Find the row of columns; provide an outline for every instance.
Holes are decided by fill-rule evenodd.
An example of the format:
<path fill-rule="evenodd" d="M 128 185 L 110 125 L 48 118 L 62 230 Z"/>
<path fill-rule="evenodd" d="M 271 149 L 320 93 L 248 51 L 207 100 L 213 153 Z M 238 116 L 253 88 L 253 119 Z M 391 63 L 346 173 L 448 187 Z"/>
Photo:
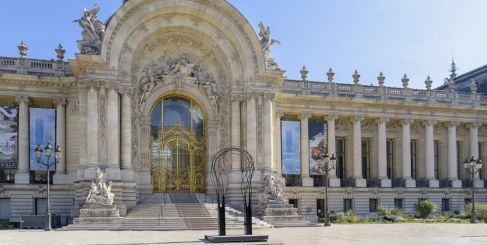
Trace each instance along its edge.
<path fill-rule="evenodd" d="M 29 173 L 29 157 L 30 153 L 29 130 L 29 106 L 30 100 L 28 96 L 17 96 L 15 100 L 19 107 L 18 118 L 18 164 L 15 179 L 15 184 L 29 184 L 30 180 Z M 56 107 L 56 145 L 59 145 L 63 151 L 61 159 L 57 159 L 56 171 L 56 175 L 66 175 L 65 133 L 65 121 L 66 115 L 65 110 L 66 102 L 66 98 L 57 98 L 53 100 Z M 55 175 L 54 182 L 56 183 L 59 178 Z"/>
<path fill-rule="evenodd" d="M 122 170 L 122 176 L 111 176 L 112 179 L 121 178 L 127 181 L 133 181 L 133 176 L 131 155 L 132 149 L 132 143 L 131 139 L 132 131 L 131 119 L 132 115 L 131 106 L 131 91 L 127 89 L 122 90 L 114 86 L 108 86 L 106 110 L 106 133 L 107 143 L 106 147 L 107 151 L 107 160 L 106 164 L 108 168 L 118 169 Z M 87 163 L 89 167 L 95 167 L 102 163 L 100 162 L 99 141 L 99 100 L 100 94 L 105 92 L 104 86 L 89 86 L 87 93 L 87 111 L 86 130 L 87 152 Z M 121 104 L 120 101 L 120 91 L 121 93 Z"/>
<path fill-rule="evenodd" d="M 258 164 L 257 168 L 272 170 L 275 156 L 271 153 L 275 150 L 272 130 L 274 125 L 273 112 L 272 96 L 265 94 L 261 96 L 262 116 L 262 140 L 263 153 L 262 159 L 257 159 L 257 147 L 258 143 L 257 138 L 258 117 L 257 112 L 257 95 L 250 95 L 246 97 L 242 96 L 236 96 L 232 99 L 231 112 L 231 142 L 232 146 L 244 147 L 250 154 L 256 158 Z M 239 171 L 241 162 L 239 156 L 232 156 L 232 168 Z M 241 131 L 245 124 L 245 132 Z M 245 118 L 241 116 L 245 114 Z"/>
<path fill-rule="evenodd" d="M 361 122 L 365 119 L 361 113 L 353 117 L 352 124 L 352 157 L 353 175 L 356 187 L 366 187 L 366 181 L 362 173 L 362 153 L 361 140 L 362 142 Z M 411 131 L 410 127 L 413 122 L 412 118 L 405 118 L 402 122 L 401 134 L 402 152 L 401 160 L 402 164 L 402 178 L 405 182 L 405 187 L 416 187 L 416 182 L 411 175 Z M 387 122 L 390 120 L 386 117 L 379 117 L 377 121 L 378 155 L 378 175 L 382 187 L 392 187 L 391 181 L 387 175 L 387 152 L 386 148 L 387 136 Z M 439 187 L 439 182 L 435 175 L 434 156 L 434 127 L 436 124 L 436 120 L 427 120 L 424 122 L 425 134 L 425 175 L 430 187 Z M 461 187 L 461 182 L 458 175 L 458 169 L 456 139 L 456 128 L 459 124 L 457 121 L 448 123 L 448 177 L 452 182 L 452 187 Z M 301 123 L 301 174 L 303 180 L 309 179 L 308 138 L 308 121 L 312 114 L 305 112 L 298 115 Z M 336 132 L 335 127 L 336 113 L 332 113 L 324 118 L 328 125 L 328 154 L 336 154 L 335 140 Z M 478 146 L 478 123 L 472 123 L 468 125 L 470 137 L 470 156 L 477 158 L 479 157 Z M 275 126 L 276 132 L 276 144 L 280 144 L 280 124 L 283 113 L 276 113 L 276 121 Z M 339 182 L 332 181 L 336 176 L 335 172 L 330 172 L 330 185 L 339 186 Z M 275 157 L 275 167 L 280 166 L 282 159 Z M 274 156 L 280 156 L 280 149 L 274 151 Z M 303 181 L 304 186 L 310 185 L 307 181 Z M 476 177 L 478 180 L 478 173 Z"/>

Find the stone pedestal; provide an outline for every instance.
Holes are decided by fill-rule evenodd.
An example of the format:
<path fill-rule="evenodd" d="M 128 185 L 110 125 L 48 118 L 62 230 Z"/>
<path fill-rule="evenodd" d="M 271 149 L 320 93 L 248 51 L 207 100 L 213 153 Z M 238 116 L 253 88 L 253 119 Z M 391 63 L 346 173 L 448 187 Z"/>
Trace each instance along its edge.
<path fill-rule="evenodd" d="M 460 180 L 451 180 L 451 187 L 454 188 L 462 188 L 462 181 Z"/>
<path fill-rule="evenodd" d="M 385 187 L 388 188 L 392 187 L 392 183 L 390 179 L 381 179 L 380 182 L 381 187 Z"/>
<path fill-rule="evenodd" d="M 361 178 L 359 179 L 355 179 L 355 187 L 359 187 L 363 188 L 367 187 L 367 184 L 366 179 Z"/>
<path fill-rule="evenodd" d="M 474 187 L 477 188 L 484 188 L 484 181 L 479 179 L 475 179 L 477 180 L 474 180 Z"/>
<path fill-rule="evenodd" d="M 265 210 L 265 216 L 263 216 L 263 220 L 268 223 L 273 225 L 275 227 L 292 227 L 309 226 L 314 225 L 303 216 L 298 214 L 298 209 L 294 208 L 292 204 L 280 204 L 276 203 L 274 204 L 270 203 L 272 204 L 268 204 Z"/>
<path fill-rule="evenodd" d="M 405 187 L 408 188 L 415 188 L 416 186 L 416 180 L 414 179 L 406 179 L 405 182 Z"/>
<path fill-rule="evenodd" d="M 102 224 L 123 224 L 124 218 L 120 216 L 120 212 L 116 205 L 113 205 L 108 207 L 91 208 L 87 207 L 87 208 L 80 209 L 80 217 L 74 219 L 73 223 L 76 225 Z"/>
<path fill-rule="evenodd" d="M 430 181 L 429 179 L 429 187 L 432 188 L 439 188 L 439 180 L 435 179 L 431 179 Z"/>
<path fill-rule="evenodd" d="M 313 187 L 313 178 L 308 177 L 304 177 L 303 179 L 302 177 L 302 186 L 305 187 Z"/>
<path fill-rule="evenodd" d="M 329 181 L 329 187 L 340 187 L 341 185 L 341 180 L 338 178 L 330 178 Z"/>
<path fill-rule="evenodd" d="M 15 184 L 29 184 L 30 180 L 30 178 L 29 174 L 20 173 L 16 173 L 15 176 Z"/>

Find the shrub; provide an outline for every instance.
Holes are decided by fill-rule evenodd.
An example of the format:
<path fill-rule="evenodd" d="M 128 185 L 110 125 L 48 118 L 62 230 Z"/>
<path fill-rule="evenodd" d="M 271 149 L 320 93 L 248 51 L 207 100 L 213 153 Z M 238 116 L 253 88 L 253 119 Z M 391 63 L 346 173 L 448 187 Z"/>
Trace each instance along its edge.
<path fill-rule="evenodd" d="M 377 210 L 377 215 L 380 216 L 385 216 L 389 214 L 389 210 L 386 208 L 382 206 L 380 206 Z"/>
<path fill-rule="evenodd" d="M 483 203 L 475 203 L 477 214 L 477 219 L 487 221 L 487 204 Z M 469 204 L 465 206 L 465 211 L 467 215 L 469 215 L 471 214 L 472 206 L 473 205 Z"/>
<path fill-rule="evenodd" d="M 415 210 L 419 212 L 419 217 L 421 218 L 425 218 L 429 215 L 434 211 L 436 211 L 437 207 L 437 205 L 433 202 L 429 200 L 422 200 L 418 202 L 415 207 L 417 209 Z"/>

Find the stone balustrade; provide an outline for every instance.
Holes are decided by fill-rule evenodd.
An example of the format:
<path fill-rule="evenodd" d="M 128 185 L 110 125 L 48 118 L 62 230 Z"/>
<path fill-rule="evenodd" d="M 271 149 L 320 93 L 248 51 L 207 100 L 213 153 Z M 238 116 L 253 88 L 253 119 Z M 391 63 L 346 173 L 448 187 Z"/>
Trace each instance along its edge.
<path fill-rule="evenodd" d="M 474 106 L 487 105 L 487 95 L 483 94 L 461 92 L 441 90 L 428 90 L 405 88 L 396 88 L 392 87 L 349 84 L 296 80 L 285 80 L 282 85 L 281 92 L 288 93 L 298 93 L 323 96 L 330 96 L 354 98 L 390 100 L 431 103 L 469 105 Z"/>
<path fill-rule="evenodd" d="M 0 57 L 0 74 L 4 73 L 17 74 L 31 75 L 40 76 L 72 76 L 73 74 L 71 68 L 68 63 L 61 60 L 48 60 L 30 59 L 20 58 L 4 57 Z"/>

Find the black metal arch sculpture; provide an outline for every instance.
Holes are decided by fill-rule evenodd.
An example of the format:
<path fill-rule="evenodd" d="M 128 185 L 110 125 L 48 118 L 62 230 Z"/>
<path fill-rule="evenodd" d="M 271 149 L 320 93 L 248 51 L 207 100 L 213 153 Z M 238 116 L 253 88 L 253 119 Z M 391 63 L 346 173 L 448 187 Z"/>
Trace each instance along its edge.
<path fill-rule="evenodd" d="M 242 176 L 241 183 L 241 191 L 244 202 L 244 211 L 245 215 L 244 217 L 245 235 L 252 235 L 252 213 L 251 206 L 252 184 L 252 180 L 255 170 L 255 161 L 253 156 L 247 151 L 239 147 L 228 147 L 220 150 L 213 156 L 211 168 L 211 181 L 215 184 L 218 206 L 219 236 L 226 236 L 225 211 L 225 197 L 227 192 L 229 181 L 228 176 L 232 168 L 231 163 L 231 156 L 240 156 Z"/>

